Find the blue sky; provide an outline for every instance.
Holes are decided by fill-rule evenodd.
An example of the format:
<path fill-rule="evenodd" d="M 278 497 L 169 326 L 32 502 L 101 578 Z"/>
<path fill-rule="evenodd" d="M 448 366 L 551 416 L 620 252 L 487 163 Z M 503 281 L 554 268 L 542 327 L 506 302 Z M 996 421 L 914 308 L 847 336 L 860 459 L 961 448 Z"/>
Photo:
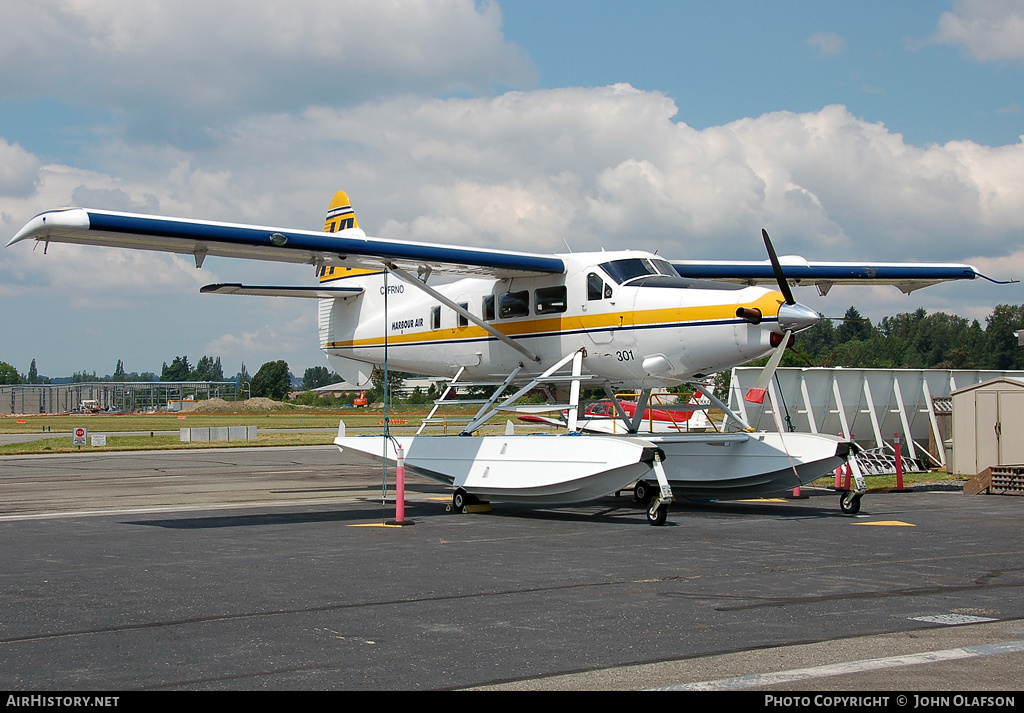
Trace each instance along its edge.
<path fill-rule="evenodd" d="M 965 57 L 962 45 L 935 41 L 940 13 L 952 6 L 941 3 L 893 2 L 826 3 L 818 2 L 645 2 L 624 10 L 621 3 L 562 0 L 555 2 L 514 0 L 503 3 L 505 36 L 523 47 L 536 67 L 541 87 L 598 86 L 625 81 L 640 89 L 668 93 L 680 108 L 679 120 L 699 129 L 773 111 L 812 111 L 831 103 L 845 104 L 853 114 L 872 122 L 882 122 L 918 146 L 964 138 L 995 146 L 1018 141 L 1021 132 L 1022 77 L 1020 61 L 977 62 Z"/>
<path fill-rule="evenodd" d="M 813 259 L 963 261 L 997 277 L 1024 277 L 1024 2 L 1003 0 L 939 2 L 656 2 L 439 0 L 417 3 L 352 0 L 298 0 L 285 6 L 191 0 L 162 4 L 7 0 L 0 35 L 0 224 L 8 238 L 39 211 L 68 204 L 317 229 L 333 190 L 347 189 L 368 232 L 387 237 L 547 251 L 617 247 L 653 248 L 670 257 L 761 258 L 760 227 L 768 227 L 780 251 Z M 19 244 L 0 253 L 1 358 L 25 372 L 34 357 L 43 374 L 60 375 L 83 369 L 109 374 L 119 358 L 129 371 L 157 371 L 177 354 L 221 356 L 228 372 L 284 357 L 296 372 L 325 362 L 316 347 L 315 311 L 294 301 L 200 296 L 197 287 L 213 281 L 309 283 L 308 269 L 209 259 L 202 269 L 174 257 L 52 245 L 46 256 Z M 923 306 L 983 319 L 996 303 L 1024 303 L 1020 288 L 971 284 L 934 288 L 905 297 L 893 288 L 835 289 L 824 301 L 804 289 L 797 297 L 830 314 L 855 304 L 875 318 Z"/>

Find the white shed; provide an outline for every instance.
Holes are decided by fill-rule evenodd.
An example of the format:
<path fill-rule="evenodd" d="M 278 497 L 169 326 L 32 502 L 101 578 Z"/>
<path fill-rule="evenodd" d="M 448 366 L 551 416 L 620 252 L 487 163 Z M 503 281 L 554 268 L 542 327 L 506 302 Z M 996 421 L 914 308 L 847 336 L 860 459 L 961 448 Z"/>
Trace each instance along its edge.
<path fill-rule="evenodd" d="M 986 382 L 969 386 L 952 392 L 952 415 L 953 463 L 949 465 L 950 472 L 970 476 L 974 476 L 989 466 L 1016 465 L 1024 464 L 1024 383 L 1006 378 L 997 378 Z"/>

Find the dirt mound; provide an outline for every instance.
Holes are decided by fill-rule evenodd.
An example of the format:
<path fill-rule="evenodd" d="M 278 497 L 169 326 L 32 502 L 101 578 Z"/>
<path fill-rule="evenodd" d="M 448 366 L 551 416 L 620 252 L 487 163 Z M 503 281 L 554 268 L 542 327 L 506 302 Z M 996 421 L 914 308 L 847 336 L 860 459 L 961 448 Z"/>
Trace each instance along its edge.
<path fill-rule="evenodd" d="M 223 413 L 260 412 L 284 410 L 291 410 L 293 407 L 271 399 L 262 397 L 258 397 L 242 401 L 229 401 L 219 398 L 214 398 L 196 402 L 182 409 L 182 412 L 203 413 Z"/>

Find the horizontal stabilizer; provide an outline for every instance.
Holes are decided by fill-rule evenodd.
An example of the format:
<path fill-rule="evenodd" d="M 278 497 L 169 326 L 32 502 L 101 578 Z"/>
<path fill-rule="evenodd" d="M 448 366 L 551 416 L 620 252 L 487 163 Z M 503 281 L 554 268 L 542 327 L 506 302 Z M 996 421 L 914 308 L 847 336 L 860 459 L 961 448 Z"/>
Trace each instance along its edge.
<path fill-rule="evenodd" d="M 351 297 L 363 292 L 362 287 L 333 287 L 311 286 L 249 286 L 236 283 L 222 283 L 203 286 L 199 292 L 206 294 L 226 294 L 259 296 L 306 298 L 344 298 Z"/>

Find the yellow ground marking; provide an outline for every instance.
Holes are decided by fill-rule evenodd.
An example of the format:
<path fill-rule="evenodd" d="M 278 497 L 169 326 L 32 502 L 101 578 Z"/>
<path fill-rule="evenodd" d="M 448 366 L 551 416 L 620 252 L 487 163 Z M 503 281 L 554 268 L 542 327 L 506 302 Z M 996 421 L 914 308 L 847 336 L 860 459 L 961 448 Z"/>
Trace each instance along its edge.
<path fill-rule="evenodd" d="M 853 524 L 858 525 L 890 526 L 897 527 L 913 527 L 916 525 L 900 521 L 874 521 L 872 522 L 858 522 Z"/>

